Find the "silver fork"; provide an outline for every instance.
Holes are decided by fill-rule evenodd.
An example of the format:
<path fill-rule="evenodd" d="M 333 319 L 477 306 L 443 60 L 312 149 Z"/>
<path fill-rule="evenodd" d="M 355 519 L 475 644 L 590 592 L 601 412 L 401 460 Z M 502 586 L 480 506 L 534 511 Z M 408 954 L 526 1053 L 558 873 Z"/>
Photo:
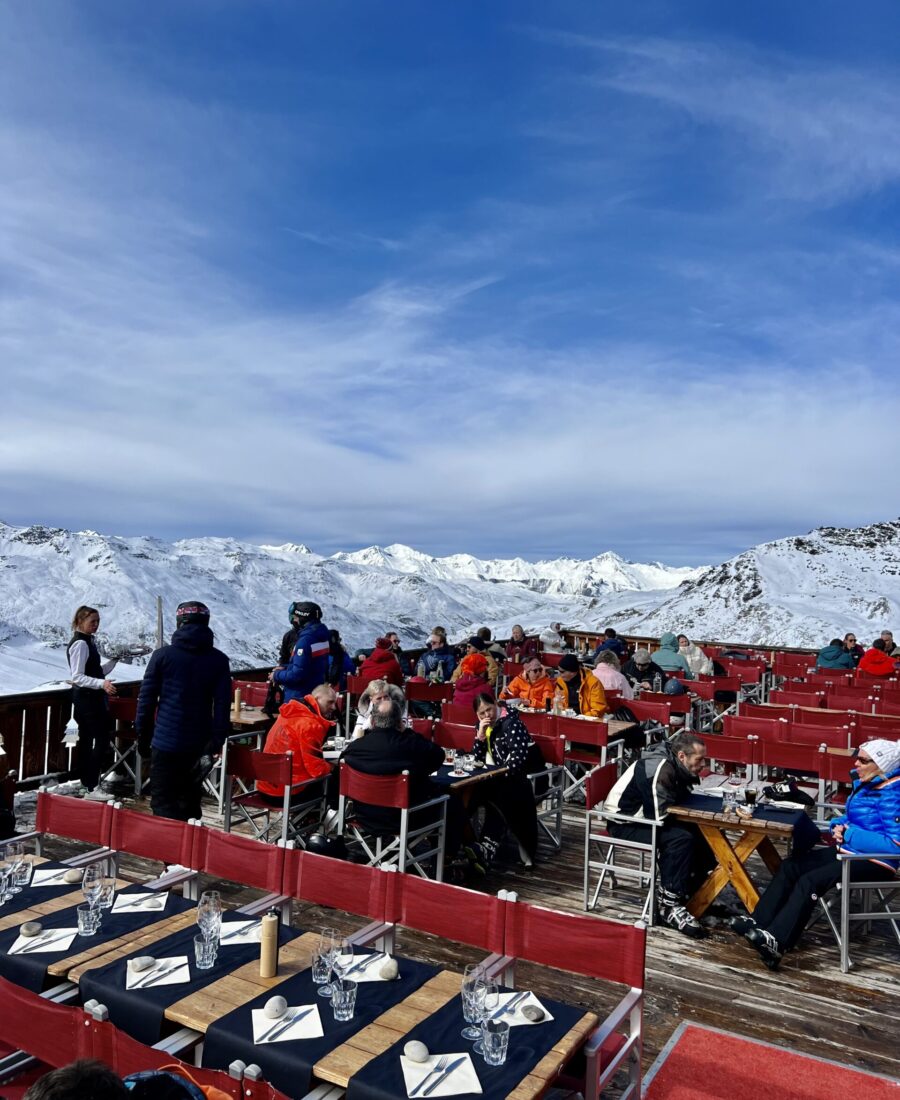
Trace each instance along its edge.
<path fill-rule="evenodd" d="M 449 1055 L 442 1055 L 436 1064 L 429 1072 L 409 1094 L 411 1096 L 421 1094 L 422 1090 L 433 1076 L 438 1075 L 445 1069 L 449 1061 Z"/>

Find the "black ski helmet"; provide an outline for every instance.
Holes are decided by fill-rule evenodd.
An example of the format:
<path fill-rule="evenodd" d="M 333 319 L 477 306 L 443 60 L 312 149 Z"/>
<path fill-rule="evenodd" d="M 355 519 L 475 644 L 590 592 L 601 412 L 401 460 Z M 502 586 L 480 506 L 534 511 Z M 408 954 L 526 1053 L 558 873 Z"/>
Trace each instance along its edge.
<path fill-rule="evenodd" d="M 178 627 L 188 624 L 198 623 L 204 625 L 208 624 L 210 616 L 209 608 L 199 600 L 181 602 L 176 609 L 176 623 Z"/>
<path fill-rule="evenodd" d="M 316 603 L 309 601 L 295 601 L 290 605 L 289 614 L 292 625 L 295 620 L 303 627 L 310 621 L 316 622 L 321 621 L 322 615 L 322 610 Z"/>

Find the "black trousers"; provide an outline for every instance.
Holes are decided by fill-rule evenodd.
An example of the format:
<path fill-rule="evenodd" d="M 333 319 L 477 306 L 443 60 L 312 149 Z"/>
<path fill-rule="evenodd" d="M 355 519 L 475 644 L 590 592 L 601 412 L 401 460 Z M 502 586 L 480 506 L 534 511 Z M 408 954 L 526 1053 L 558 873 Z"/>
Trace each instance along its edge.
<path fill-rule="evenodd" d="M 817 847 L 801 855 L 785 859 L 775 874 L 753 913 L 757 925 L 771 933 L 784 951 L 792 949 L 804 931 L 819 898 L 840 881 L 842 871 L 834 847 Z M 887 883 L 893 879 L 892 873 L 868 861 L 860 861 L 851 863 L 850 874 L 851 880 L 876 880 L 883 877 Z"/>
<path fill-rule="evenodd" d="M 716 857 L 703 837 L 694 825 L 678 823 L 667 823 L 657 830 L 657 861 L 661 886 L 666 890 L 682 898 L 690 897 L 717 863 Z M 650 826 L 610 822 L 609 831 L 614 838 L 650 844 L 652 833 Z"/>
<path fill-rule="evenodd" d="M 79 737 L 75 755 L 75 775 L 91 791 L 97 786 L 103 770 L 111 754 L 111 722 L 106 695 L 102 690 L 80 689 L 74 698 L 73 714 L 79 730 Z"/>
<path fill-rule="evenodd" d="M 154 815 L 186 821 L 192 818 L 201 818 L 201 807 L 202 783 L 199 773 L 200 752 L 170 752 L 152 749 L 150 773 L 151 808 Z"/>
<path fill-rule="evenodd" d="M 536 854 L 538 839 L 537 812 L 531 785 L 525 777 L 520 775 L 501 775 L 474 785 L 472 796 L 468 804 L 468 810 L 471 815 L 480 807 L 485 807 L 485 820 L 481 835 L 482 840 L 489 839 L 499 845 L 509 829 L 532 859 Z"/>

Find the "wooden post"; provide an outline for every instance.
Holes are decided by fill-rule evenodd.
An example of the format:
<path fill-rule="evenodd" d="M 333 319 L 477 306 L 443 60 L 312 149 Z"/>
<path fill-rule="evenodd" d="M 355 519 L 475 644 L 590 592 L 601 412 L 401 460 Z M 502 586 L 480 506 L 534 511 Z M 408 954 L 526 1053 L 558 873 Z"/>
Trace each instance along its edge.
<path fill-rule="evenodd" d="M 164 643 L 163 636 L 163 604 L 161 596 L 157 596 L 157 643 L 156 648 L 162 648 Z"/>

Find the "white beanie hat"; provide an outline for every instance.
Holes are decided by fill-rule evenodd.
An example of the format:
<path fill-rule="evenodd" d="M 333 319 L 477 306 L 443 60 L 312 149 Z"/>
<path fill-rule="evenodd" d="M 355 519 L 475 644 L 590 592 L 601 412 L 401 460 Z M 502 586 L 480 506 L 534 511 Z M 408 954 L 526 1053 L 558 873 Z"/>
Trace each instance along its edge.
<path fill-rule="evenodd" d="M 877 766 L 882 774 L 887 775 L 900 767 L 900 742 L 883 739 L 873 739 L 862 744 L 860 751 L 864 750 Z"/>

